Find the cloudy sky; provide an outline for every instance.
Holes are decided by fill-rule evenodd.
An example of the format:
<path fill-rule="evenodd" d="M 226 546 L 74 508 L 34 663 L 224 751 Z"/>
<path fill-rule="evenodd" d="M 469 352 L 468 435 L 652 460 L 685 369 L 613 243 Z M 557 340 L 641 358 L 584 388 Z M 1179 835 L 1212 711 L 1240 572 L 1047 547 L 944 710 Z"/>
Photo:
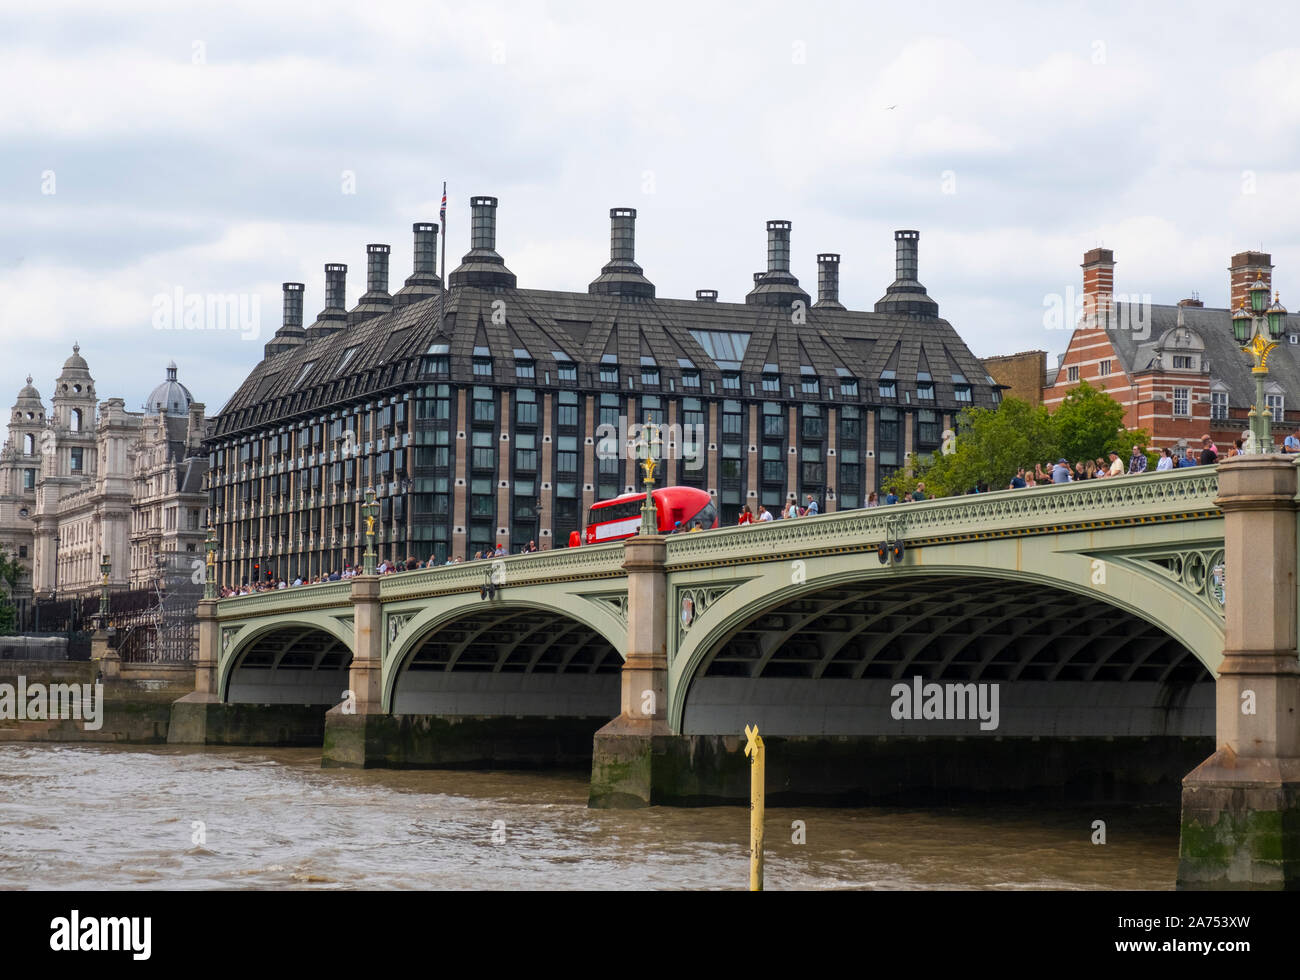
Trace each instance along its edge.
<path fill-rule="evenodd" d="M 1116 290 L 1170 303 L 1197 291 L 1208 306 L 1227 305 L 1229 255 L 1249 247 L 1271 251 L 1284 304 L 1300 308 L 1300 15 L 1283 4 L 967 4 L 577 2 L 457 3 L 76 2 L 0 3 L 0 402 L 31 373 L 45 397 L 74 340 L 90 362 L 101 398 L 118 395 L 137 408 L 173 358 L 192 392 L 215 413 L 254 364 L 280 321 L 280 282 L 305 281 L 307 322 L 323 307 L 323 263 L 348 263 L 348 306 L 364 291 L 365 243 L 392 243 L 391 289 L 410 273 L 412 221 L 436 219 L 443 179 L 449 183 L 450 270 L 468 247 L 468 197 L 499 196 L 498 248 L 522 286 L 583 291 L 607 257 L 609 207 L 638 208 L 637 257 L 662 296 L 689 297 L 702 287 L 739 302 L 765 260 L 765 220 L 791 219 L 794 273 L 815 293 L 817 251 L 842 253 L 842 300 L 868 310 L 893 278 L 893 229 L 920 229 L 920 279 L 977 356 L 1065 347 L 1066 333 L 1044 327 L 1045 298 L 1079 290 L 1081 253 L 1100 244 L 1116 251 Z M 237 294 L 259 319 L 253 329 L 159 330 L 178 290 L 181 297 Z"/>

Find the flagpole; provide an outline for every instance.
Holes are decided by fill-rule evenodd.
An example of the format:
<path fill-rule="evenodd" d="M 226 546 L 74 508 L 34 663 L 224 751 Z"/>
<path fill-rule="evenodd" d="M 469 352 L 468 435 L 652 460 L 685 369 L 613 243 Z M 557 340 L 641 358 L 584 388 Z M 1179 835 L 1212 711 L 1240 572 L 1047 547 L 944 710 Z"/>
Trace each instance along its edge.
<path fill-rule="evenodd" d="M 446 255 L 449 244 L 446 229 L 446 181 L 444 180 L 440 217 L 442 226 L 443 245 L 441 259 L 442 273 L 440 279 L 442 294 L 441 298 L 438 331 L 439 335 L 443 332 L 448 286 L 446 278 Z"/>

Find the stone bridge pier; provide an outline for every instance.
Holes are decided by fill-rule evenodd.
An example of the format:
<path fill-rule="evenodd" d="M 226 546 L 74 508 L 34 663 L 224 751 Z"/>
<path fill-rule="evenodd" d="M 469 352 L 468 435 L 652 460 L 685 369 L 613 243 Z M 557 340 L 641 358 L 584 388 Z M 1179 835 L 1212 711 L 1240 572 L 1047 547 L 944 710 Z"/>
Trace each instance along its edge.
<path fill-rule="evenodd" d="M 1184 779 L 1178 887 L 1195 889 L 1300 888 L 1300 668 L 1297 647 L 1297 468 L 1288 457 L 1246 456 L 1226 461 L 1219 467 L 1220 495 L 1216 503 L 1225 515 L 1226 611 L 1224 658 L 1216 682 L 1216 752 Z"/>

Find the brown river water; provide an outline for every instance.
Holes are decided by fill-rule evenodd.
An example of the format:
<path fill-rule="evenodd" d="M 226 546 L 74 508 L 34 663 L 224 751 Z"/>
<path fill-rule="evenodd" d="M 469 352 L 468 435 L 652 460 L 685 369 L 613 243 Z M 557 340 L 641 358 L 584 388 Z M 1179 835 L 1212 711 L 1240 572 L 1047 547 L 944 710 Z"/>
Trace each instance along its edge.
<path fill-rule="evenodd" d="M 587 810 L 585 773 L 321 770 L 318 749 L 196 749 L 0 743 L 0 889 L 709 889 L 743 889 L 748 886 L 748 807 L 652 808 L 635 811 Z M 1038 805 L 1019 808 L 767 808 L 765 887 L 775 889 L 1172 889 L 1177 868 L 1178 812 L 1175 807 L 1051 808 Z M 1092 844 L 1094 820 L 1105 820 L 1107 844 Z M 796 821 L 802 821 L 805 843 L 795 843 Z"/>

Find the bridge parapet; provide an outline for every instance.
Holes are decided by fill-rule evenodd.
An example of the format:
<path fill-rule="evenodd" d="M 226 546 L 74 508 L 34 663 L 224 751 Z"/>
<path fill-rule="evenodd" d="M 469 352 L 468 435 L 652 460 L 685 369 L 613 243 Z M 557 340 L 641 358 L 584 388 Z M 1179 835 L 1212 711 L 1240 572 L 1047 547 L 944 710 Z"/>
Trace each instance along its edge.
<path fill-rule="evenodd" d="M 351 604 L 351 581 L 338 581 L 307 586 L 287 587 L 283 589 L 222 599 L 217 601 L 217 615 L 218 619 L 249 618 L 279 614 L 285 612 Z"/>
<path fill-rule="evenodd" d="M 768 522 L 733 529 L 728 533 L 711 532 L 670 536 L 667 540 L 668 569 L 742 559 L 752 561 L 766 554 L 787 556 L 805 551 L 857 550 L 901 537 L 912 543 L 954 542 L 1182 520 L 1222 517 L 1214 502 L 1218 494 L 1217 471 L 1208 467 L 1018 490 L 1012 490 L 844 511 L 817 517 Z"/>
<path fill-rule="evenodd" d="M 619 543 L 552 550 L 522 555 L 505 556 L 395 574 L 381 577 L 381 602 L 390 602 L 450 593 L 476 591 L 487 582 L 506 587 L 528 584 L 551 583 L 596 578 L 623 577 L 623 544 Z"/>

